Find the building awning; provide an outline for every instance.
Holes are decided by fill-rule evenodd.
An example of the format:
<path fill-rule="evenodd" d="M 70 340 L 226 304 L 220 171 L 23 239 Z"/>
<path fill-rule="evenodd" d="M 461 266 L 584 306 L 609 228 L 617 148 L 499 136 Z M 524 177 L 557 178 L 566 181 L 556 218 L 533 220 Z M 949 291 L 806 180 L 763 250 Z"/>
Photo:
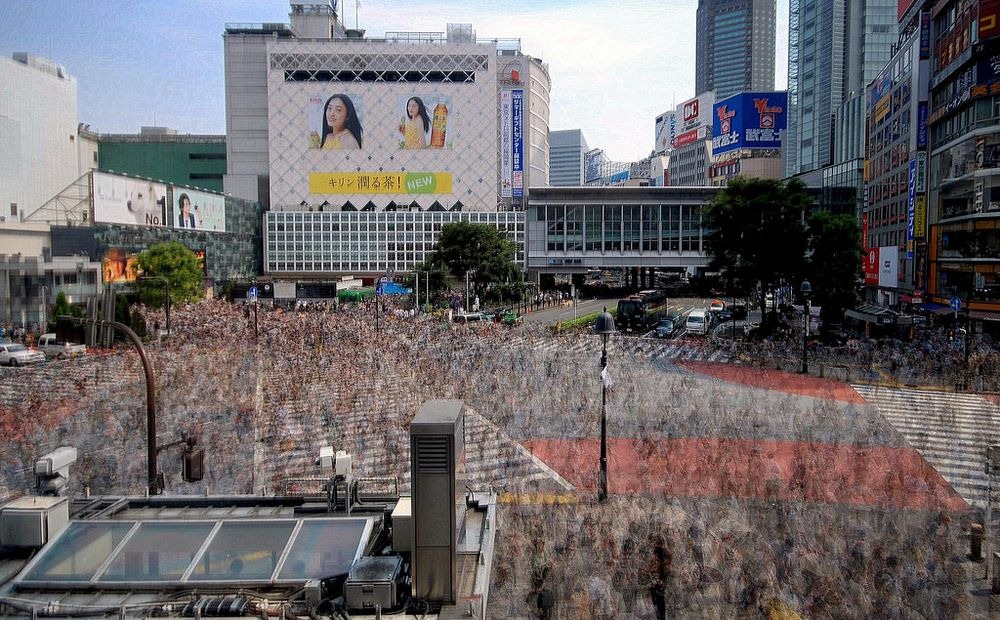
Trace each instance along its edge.
<path fill-rule="evenodd" d="M 969 312 L 970 317 L 975 320 L 986 321 L 1000 321 L 1000 313 L 979 311 L 974 310 Z"/>
<path fill-rule="evenodd" d="M 881 325 L 895 324 L 897 316 L 895 312 L 884 307 L 871 304 L 863 304 L 856 309 L 850 309 L 845 311 L 845 317 L 854 319 L 859 321 Z"/>

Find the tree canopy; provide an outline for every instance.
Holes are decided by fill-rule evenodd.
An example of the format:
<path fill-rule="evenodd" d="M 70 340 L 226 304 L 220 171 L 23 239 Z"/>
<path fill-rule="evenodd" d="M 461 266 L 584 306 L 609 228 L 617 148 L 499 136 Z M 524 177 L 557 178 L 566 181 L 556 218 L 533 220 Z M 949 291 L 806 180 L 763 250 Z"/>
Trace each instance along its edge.
<path fill-rule="evenodd" d="M 516 246 L 506 233 L 490 225 L 464 222 L 443 225 L 430 262 L 444 265 L 455 279 L 464 279 L 467 272 L 473 272 L 477 286 L 481 291 L 489 283 L 497 284 L 511 280 L 518 280 L 517 272 L 518 268 L 514 261 L 516 256 Z"/>
<path fill-rule="evenodd" d="M 747 293 L 758 289 L 763 292 L 772 291 L 782 283 L 797 283 L 805 274 L 805 258 L 808 245 L 804 216 L 812 202 L 802 182 L 794 179 L 786 184 L 777 180 L 737 177 L 718 193 L 705 211 L 704 226 L 708 231 L 710 269 L 722 272 L 733 288 Z M 763 315 L 766 311 L 763 293 L 758 300 Z"/>
<path fill-rule="evenodd" d="M 836 215 L 821 211 L 808 216 L 809 254 L 808 275 L 813 291 L 813 303 L 822 307 L 822 318 L 826 321 L 840 321 L 845 309 L 854 307 L 858 302 L 858 286 L 861 266 L 860 231 L 856 218 L 849 214 Z"/>
<path fill-rule="evenodd" d="M 202 283 L 203 272 L 195 253 L 177 241 L 155 244 L 139 254 L 136 261 L 142 273 L 136 283 L 137 291 L 141 300 L 148 305 L 156 307 L 164 305 L 165 295 L 164 278 L 169 284 L 170 299 L 172 303 L 183 303 L 200 300 L 203 293 Z"/>

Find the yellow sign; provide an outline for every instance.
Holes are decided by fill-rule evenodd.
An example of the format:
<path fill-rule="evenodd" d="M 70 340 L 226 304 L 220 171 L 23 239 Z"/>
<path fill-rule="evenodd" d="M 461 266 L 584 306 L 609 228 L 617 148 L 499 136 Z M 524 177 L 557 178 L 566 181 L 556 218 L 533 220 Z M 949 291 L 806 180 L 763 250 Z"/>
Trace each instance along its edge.
<path fill-rule="evenodd" d="M 309 192 L 314 194 L 452 194 L 452 174 L 447 172 L 336 172 L 334 173 L 309 173 Z"/>
<path fill-rule="evenodd" d="M 926 230 L 926 198 L 923 196 L 918 196 L 915 198 L 914 217 L 914 238 L 924 238 Z"/>
<path fill-rule="evenodd" d="M 890 112 L 891 102 L 890 95 L 886 95 L 876 103 L 874 116 L 875 118 L 875 122 L 879 122 Z"/>

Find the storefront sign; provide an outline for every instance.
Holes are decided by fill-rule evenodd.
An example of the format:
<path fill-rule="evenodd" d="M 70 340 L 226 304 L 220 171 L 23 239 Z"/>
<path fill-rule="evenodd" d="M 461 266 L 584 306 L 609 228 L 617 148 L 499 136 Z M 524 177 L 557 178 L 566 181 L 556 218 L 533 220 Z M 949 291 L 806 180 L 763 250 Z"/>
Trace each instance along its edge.
<path fill-rule="evenodd" d="M 452 194 L 452 174 L 448 172 L 338 172 L 334 173 L 309 173 L 310 192 L 314 194 L 351 194 L 360 193 L 383 194 Z"/>

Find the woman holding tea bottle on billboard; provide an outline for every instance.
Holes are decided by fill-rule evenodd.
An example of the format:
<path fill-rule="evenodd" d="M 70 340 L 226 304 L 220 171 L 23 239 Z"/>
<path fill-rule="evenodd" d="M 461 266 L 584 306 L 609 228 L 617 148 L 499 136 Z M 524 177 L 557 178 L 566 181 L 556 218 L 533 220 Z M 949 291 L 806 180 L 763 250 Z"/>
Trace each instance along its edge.
<path fill-rule="evenodd" d="M 356 110 L 352 101 L 348 96 L 341 94 L 335 94 L 326 101 L 323 110 L 323 128 L 320 148 L 325 150 L 352 149 L 360 149 L 363 130 Z"/>
<path fill-rule="evenodd" d="M 426 148 L 427 144 L 426 137 L 431 127 L 431 122 L 424 103 L 420 97 L 414 96 L 407 100 L 405 108 L 405 114 L 401 119 L 399 130 L 403 135 L 403 141 L 402 145 L 404 149 L 413 149 Z"/>

